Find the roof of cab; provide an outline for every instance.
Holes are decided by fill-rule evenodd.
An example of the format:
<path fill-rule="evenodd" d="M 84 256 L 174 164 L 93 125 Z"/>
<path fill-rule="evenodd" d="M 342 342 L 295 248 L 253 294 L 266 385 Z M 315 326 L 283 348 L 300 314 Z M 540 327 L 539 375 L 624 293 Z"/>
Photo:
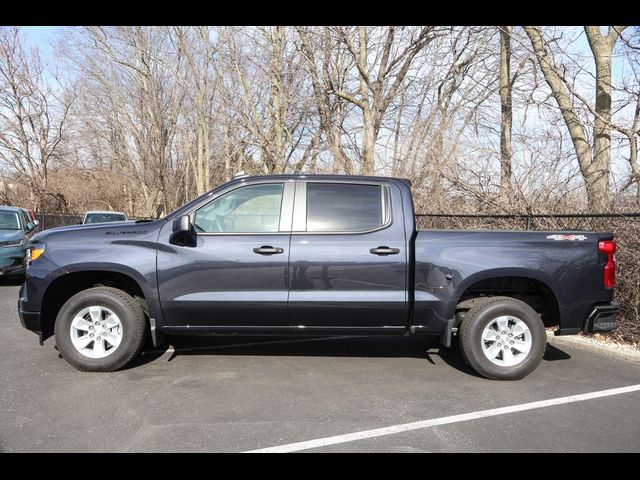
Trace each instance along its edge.
<path fill-rule="evenodd" d="M 382 180 L 389 181 L 401 181 L 411 186 L 411 181 L 405 178 L 381 176 L 351 175 L 327 174 L 270 174 L 266 175 L 244 175 L 233 178 L 232 180 L 244 180 L 257 178 L 262 179 L 314 179 L 314 178 L 326 180 L 346 180 L 350 179 L 357 180 L 369 180 L 378 181 Z"/>

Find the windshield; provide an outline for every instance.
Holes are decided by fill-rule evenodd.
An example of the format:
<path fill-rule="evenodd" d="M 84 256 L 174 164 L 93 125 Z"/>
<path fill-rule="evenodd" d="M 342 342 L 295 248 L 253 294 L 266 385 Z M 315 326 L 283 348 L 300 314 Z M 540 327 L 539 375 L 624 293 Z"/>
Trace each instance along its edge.
<path fill-rule="evenodd" d="M 20 230 L 20 225 L 17 213 L 8 211 L 0 211 L 0 230 Z"/>
<path fill-rule="evenodd" d="M 125 221 L 127 220 L 126 216 L 122 214 L 110 213 L 92 213 L 87 215 L 84 222 L 85 224 L 96 223 L 112 222 L 117 221 Z"/>

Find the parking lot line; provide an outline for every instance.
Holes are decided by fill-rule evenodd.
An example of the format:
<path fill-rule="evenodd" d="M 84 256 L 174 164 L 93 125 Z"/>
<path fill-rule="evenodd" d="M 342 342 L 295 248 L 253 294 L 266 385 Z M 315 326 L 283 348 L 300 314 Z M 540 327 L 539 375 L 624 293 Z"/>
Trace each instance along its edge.
<path fill-rule="evenodd" d="M 248 451 L 243 453 L 285 453 L 305 450 L 383 436 L 432 427 L 518 412 L 572 403 L 628 393 L 640 391 L 640 384 L 592 392 L 583 394 L 562 397 L 510 406 L 473 412 L 402 424 L 386 427 L 300 442 L 271 447 Z"/>

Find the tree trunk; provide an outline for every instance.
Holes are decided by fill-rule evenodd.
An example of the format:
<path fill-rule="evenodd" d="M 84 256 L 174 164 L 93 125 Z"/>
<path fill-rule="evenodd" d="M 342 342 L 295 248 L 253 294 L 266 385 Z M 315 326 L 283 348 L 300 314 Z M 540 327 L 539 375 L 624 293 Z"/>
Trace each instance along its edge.
<path fill-rule="evenodd" d="M 511 26 L 502 26 L 500 29 L 500 66 L 499 70 L 500 82 L 501 124 L 500 153 L 501 172 L 500 177 L 500 192 L 504 199 L 508 198 L 511 192 L 512 186 L 511 181 L 512 167 L 512 90 L 510 69 L 511 49 L 510 40 Z"/>
<path fill-rule="evenodd" d="M 609 201 L 608 182 L 610 174 L 611 152 L 611 84 L 612 54 L 617 38 L 617 33 L 613 36 L 601 34 L 599 27 L 586 25 L 585 30 L 594 58 L 596 69 L 596 79 L 595 116 L 593 130 L 594 143 L 593 148 L 593 158 L 592 167 L 589 171 L 592 191 L 600 210 L 607 208 Z"/>
<path fill-rule="evenodd" d="M 529 38 L 546 82 L 551 90 L 567 127 L 577 156 L 579 167 L 585 183 L 590 211 L 602 211 L 608 208 L 608 195 L 602 196 L 608 190 L 602 188 L 603 180 L 608 181 L 608 175 L 603 177 L 594 171 L 593 154 L 586 130 L 580 121 L 574 108 L 570 92 L 552 58 L 548 52 L 548 48 L 539 29 L 532 26 L 523 26 L 524 30 Z"/>
<path fill-rule="evenodd" d="M 363 144 L 362 159 L 360 167 L 360 175 L 373 175 L 375 170 L 375 146 L 376 136 L 374 123 L 372 117 L 372 113 L 369 108 L 365 108 L 363 116 Z"/>

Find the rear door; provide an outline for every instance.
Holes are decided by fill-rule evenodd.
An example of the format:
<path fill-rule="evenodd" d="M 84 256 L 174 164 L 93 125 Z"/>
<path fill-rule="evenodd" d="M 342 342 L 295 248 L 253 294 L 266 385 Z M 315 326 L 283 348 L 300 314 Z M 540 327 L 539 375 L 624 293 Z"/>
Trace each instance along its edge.
<path fill-rule="evenodd" d="M 407 321 L 408 311 L 407 286 L 406 282 L 408 255 L 404 229 L 400 189 L 392 183 L 354 180 L 298 180 L 294 200 L 293 228 L 290 245 L 290 273 L 289 314 L 292 326 L 329 329 L 380 328 L 403 330 Z"/>

